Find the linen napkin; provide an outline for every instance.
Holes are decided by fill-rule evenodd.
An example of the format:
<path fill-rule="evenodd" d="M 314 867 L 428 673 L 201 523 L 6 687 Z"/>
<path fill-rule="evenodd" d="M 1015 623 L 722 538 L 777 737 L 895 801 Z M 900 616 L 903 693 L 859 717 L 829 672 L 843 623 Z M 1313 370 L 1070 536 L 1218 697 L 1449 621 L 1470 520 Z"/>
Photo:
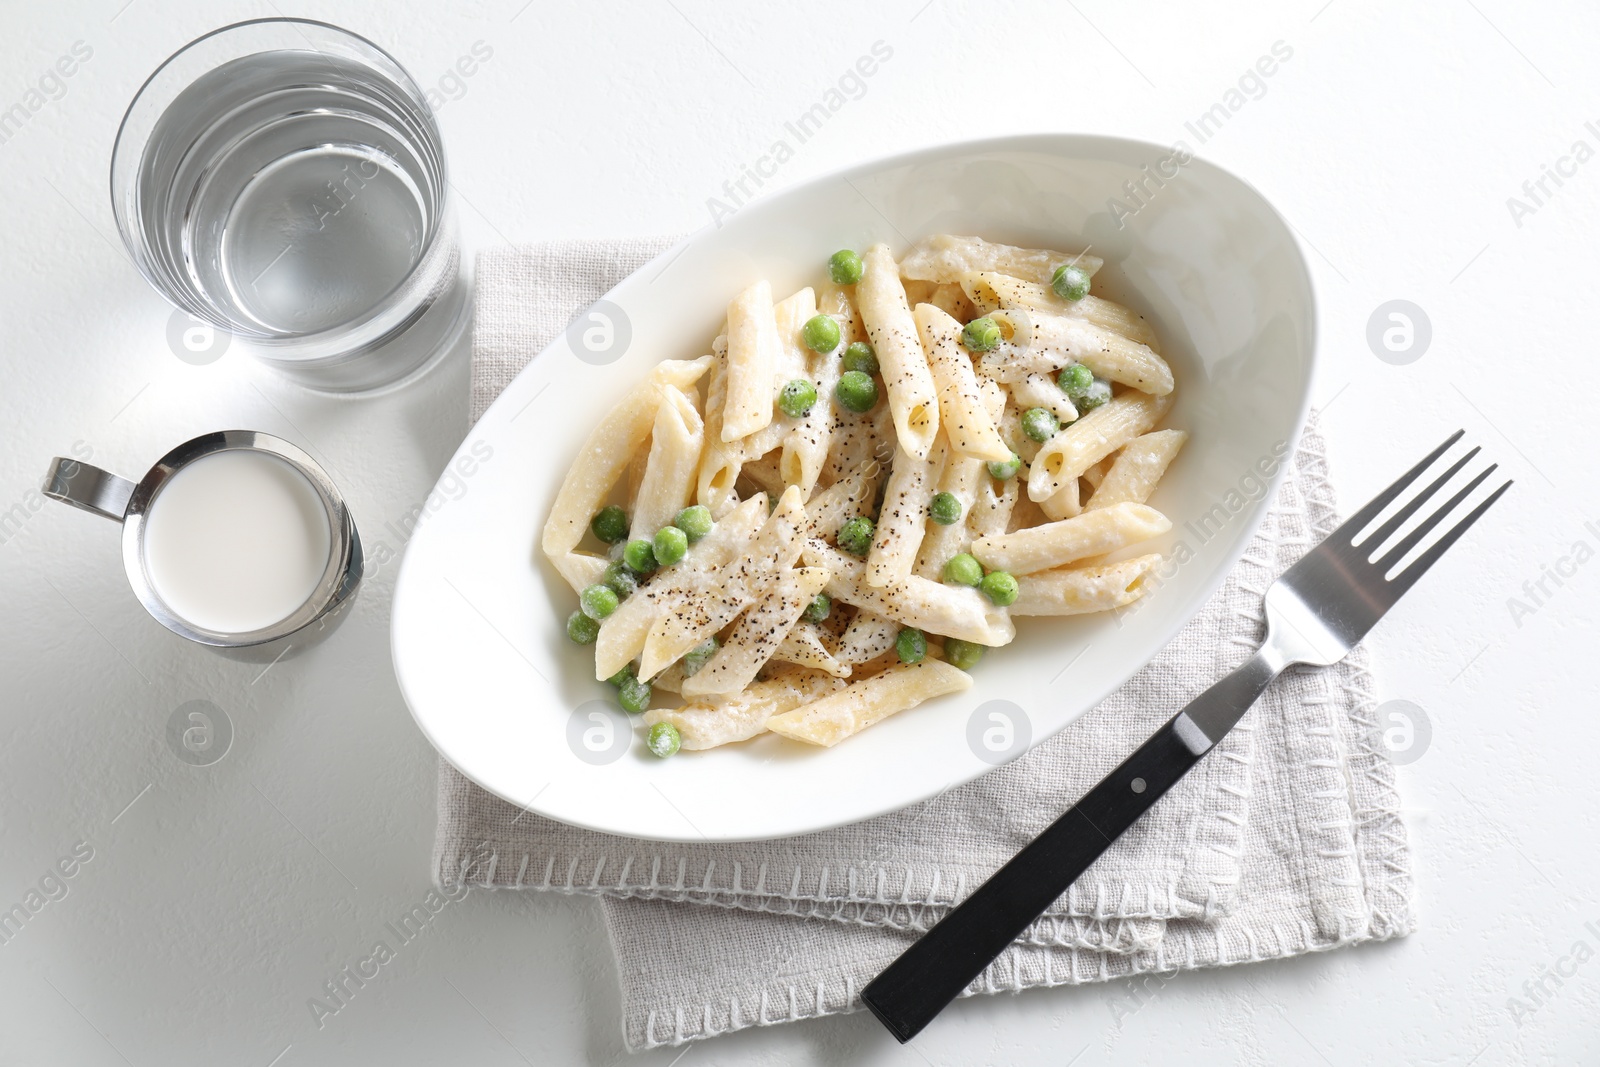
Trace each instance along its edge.
<path fill-rule="evenodd" d="M 680 1043 L 743 1028 L 860 1009 L 859 988 L 1124 757 L 1177 708 L 1250 654 L 1263 631 L 1261 596 L 1273 578 L 1337 524 L 1320 434 L 1313 419 L 1268 518 L 1224 586 L 1163 652 L 1103 704 L 1020 759 L 905 810 L 846 827 L 777 841 L 725 845 L 637 841 L 570 827 L 524 811 L 483 791 L 441 759 L 433 876 L 442 884 L 600 895 L 623 989 L 623 1033 L 630 1050 Z M 971 986 L 968 994 L 1087 982 L 1279 957 L 1403 935 L 1412 929 L 1410 860 L 1390 764 L 1378 737 L 1365 654 L 1360 649 L 1332 669 L 1289 671 L 1221 745 L 1121 839 Z M 473 419 L 577 313 L 668 245 L 668 239 L 550 243 L 480 254 L 472 372 Z"/>

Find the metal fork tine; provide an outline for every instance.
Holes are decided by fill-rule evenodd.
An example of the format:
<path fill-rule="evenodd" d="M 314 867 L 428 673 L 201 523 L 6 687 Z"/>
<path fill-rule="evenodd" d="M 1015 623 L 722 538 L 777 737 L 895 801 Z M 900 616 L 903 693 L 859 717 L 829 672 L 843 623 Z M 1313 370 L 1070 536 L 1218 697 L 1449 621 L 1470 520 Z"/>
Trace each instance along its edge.
<path fill-rule="evenodd" d="M 1443 504 L 1373 564 L 1380 574 L 1385 574 L 1443 520 L 1445 516 L 1463 501 L 1497 468 L 1498 464 L 1492 464 Z"/>
<path fill-rule="evenodd" d="M 1395 597 L 1399 597 L 1453 545 L 1512 485 L 1513 481 L 1509 480 L 1498 488 L 1455 526 L 1443 535 L 1390 583 Z"/>
<path fill-rule="evenodd" d="M 1458 430 L 1432 452 L 1374 498 L 1339 527 L 1328 540 L 1340 540 L 1348 544 L 1395 499 L 1450 447 L 1464 435 L 1465 430 Z"/>
<path fill-rule="evenodd" d="M 1388 541 L 1411 516 L 1481 451 L 1481 447 L 1475 446 L 1455 463 L 1445 472 L 1397 512 L 1379 529 L 1363 541 L 1364 545 L 1378 547 Z"/>

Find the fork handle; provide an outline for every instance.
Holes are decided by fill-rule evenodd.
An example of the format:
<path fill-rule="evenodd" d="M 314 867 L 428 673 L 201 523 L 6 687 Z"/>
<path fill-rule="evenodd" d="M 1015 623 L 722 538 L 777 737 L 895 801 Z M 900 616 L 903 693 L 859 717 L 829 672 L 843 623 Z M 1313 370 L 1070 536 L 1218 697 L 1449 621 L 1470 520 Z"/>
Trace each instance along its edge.
<path fill-rule="evenodd" d="M 994 874 L 864 988 L 861 999 L 902 1044 L 912 1038 L 955 998 L 1126 830 L 1190 770 L 1262 693 L 1281 667 L 1261 653 L 1201 694 Z M 1202 731 L 1196 720 L 1211 727 Z"/>

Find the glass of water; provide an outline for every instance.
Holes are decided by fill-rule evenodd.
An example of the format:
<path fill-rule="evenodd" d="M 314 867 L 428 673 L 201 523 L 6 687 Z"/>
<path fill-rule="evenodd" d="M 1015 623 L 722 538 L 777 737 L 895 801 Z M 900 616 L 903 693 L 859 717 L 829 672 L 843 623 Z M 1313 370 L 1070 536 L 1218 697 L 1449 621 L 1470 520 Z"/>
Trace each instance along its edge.
<path fill-rule="evenodd" d="M 135 263 L 154 288 L 183 312 L 243 340 L 268 364 L 313 388 L 341 392 L 371 389 L 397 381 L 455 343 L 466 323 L 467 303 L 439 130 L 421 89 L 392 57 L 366 39 L 324 23 L 295 19 L 265 19 L 230 25 L 199 38 L 170 57 L 142 86 L 122 122 L 111 162 L 111 193 L 117 225 Z"/>

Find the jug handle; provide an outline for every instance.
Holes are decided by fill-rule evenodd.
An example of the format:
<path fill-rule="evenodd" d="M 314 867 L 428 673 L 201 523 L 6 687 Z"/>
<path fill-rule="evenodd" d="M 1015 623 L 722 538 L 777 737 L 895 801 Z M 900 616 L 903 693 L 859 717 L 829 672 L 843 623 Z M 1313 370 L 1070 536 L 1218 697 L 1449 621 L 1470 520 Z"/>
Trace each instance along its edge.
<path fill-rule="evenodd" d="M 56 456 L 52 461 L 43 486 L 43 495 L 120 523 L 124 520 L 132 493 L 135 487 L 134 483 L 81 461 Z"/>

